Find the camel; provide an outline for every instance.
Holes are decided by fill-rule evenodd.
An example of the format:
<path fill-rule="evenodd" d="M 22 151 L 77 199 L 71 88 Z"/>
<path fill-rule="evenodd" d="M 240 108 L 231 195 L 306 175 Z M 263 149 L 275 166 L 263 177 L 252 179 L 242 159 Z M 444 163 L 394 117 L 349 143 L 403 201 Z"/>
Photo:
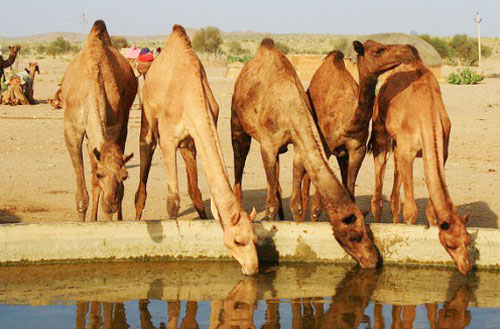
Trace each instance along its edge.
<path fill-rule="evenodd" d="M 2 56 L 0 56 L 0 83 L 4 77 L 4 69 L 12 66 L 14 63 L 19 52 L 21 48 L 18 44 L 13 46 L 9 46 L 9 50 L 10 50 L 9 56 L 7 60 L 4 60 Z"/>
<path fill-rule="evenodd" d="M 246 277 L 236 284 L 223 301 L 215 300 L 211 302 L 211 309 L 209 329 L 214 329 L 218 328 L 222 329 L 243 328 L 255 328 L 254 319 L 254 312 L 258 298 L 258 283 L 256 279 L 252 277 Z"/>
<path fill-rule="evenodd" d="M 63 107 L 61 99 L 61 88 L 59 88 L 56 92 L 54 96 L 54 98 L 48 100 L 48 102 L 53 108 L 54 109 L 60 109 Z"/>
<path fill-rule="evenodd" d="M 12 76 L 9 80 L 9 84 L 8 88 L 2 98 L 2 104 L 5 105 L 17 106 L 18 105 L 28 105 L 29 103 L 28 99 L 24 93 L 22 84 L 20 76 Z"/>
<path fill-rule="evenodd" d="M 375 101 L 373 113 L 373 127 L 370 143 L 375 163 L 375 191 L 371 202 L 372 212 L 376 222 L 380 221 L 382 206 L 382 186 L 388 152 L 393 148 L 395 165 L 394 182 L 391 198 L 391 207 L 394 223 L 399 223 L 400 203 L 400 186 L 404 184 L 405 199 L 403 213 L 404 223 L 413 225 L 418 217 L 416 204 L 414 199 L 412 170 L 414 158 L 423 156 L 425 180 L 430 198 L 426 211 L 427 217 L 430 225 L 438 224 L 440 242 L 454 261 L 458 270 L 463 274 L 467 274 L 472 268 L 467 249 L 471 239 L 466 229 L 467 216 L 460 217 L 450 197 L 445 181 L 444 168 L 448 153 L 448 147 L 451 123 L 442 100 L 439 84 L 432 72 L 425 66 L 414 47 L 410 46 L 416 60 L 399 66 L 384 83 Z M 387 47 L 379 44 L 358 44 L 354 46 L 358 54 L 358 66 L 368 66 L 379 58 L 378 52 L 384 53 Z"/>
<path fill-rule="evenodd" d="M 9 87 L 6 92 L 2 100 L 2 104 L 15 106 L 18 105 L 22 105 L 37 104 L 33 96 L 34 94 L 33 88 L 35 76 L 36 73 L 39 73 L 39 68 L 37 62 L 29 62 L 29 68 L 24 68 L 26 70 L 13 76 L 9 79 Z M 24 81 L 24 85 L 22 85 L 22 81 Z"/>
<path fill-rule="evenodd" d="M 314 116 L 324 143 L 327 159 L 332 155 L 336 156 L 341 171 L 342 181 L 348 190 L 353 201 L 356 178 L 365 155 L 371 114 L 361 110 L 358 105 L 359 86 L 344 65 L 344 54 L 339 51 L 333 51 L 328 54 L 312 78 L 307 92 L 310 99 Z M 321 212 L 321 204 L 319 193 L 316 193 L 311 204 L 311 220 L 316 221 Z M 308 173 L 304 177 L 302 197 L 304 213 L 307 206 L 307 199 L 309 192 L 310 179 Z"/>
<path fill-rule="evenodd" d="M 110 220 L 113 213 L 118 212 L 118 221 L 123 219 L 121 204 L 124 190 L 123 182 L 129 176 L 124 164 L 132 158 L 133 154 L 124 155 L 129 113 L 137 91 L 137 82 L 131 67 L 123 56 L 113 47 L 104 22 L 99 20 L 94 23 L 83 49 L 73 59 L 66 69 L 61 86 L 60 98 L 65 107 L 64 120 L 64 132 L 67 148 L 72 161 L 76 177 L 76 207 L 82 221 L 85 220 L 89 199 L 85 181 L 82 153 L 83 140 L 87 135 L 90 161 L 92 168 L 92 220 L 97 220 L 99 202 L 102 193 L 102 207 L 106 218 Z"/>
<path fill-rule="evenodd" d="M 345 276 L 338 286 L 336 290 L 335 294 L 332 298 L 330 307 L 326 312 L 323 320 L 319 328 L 359 328 L 361 324 L 366 319 L 365 310 L 368 306 L 371 298 L 376 288 L 379 274 L 377 270 L 351 269 Z"/>
<path fill-rule="evenodd" d="M 216 119 L 218 115 L 218 107 L 207 80 L 206 74 L 202 64 L 191 47 L 189 37 L 182 26 L 174 24 L 172 32 L 168 38 L 164 50 L 153 63 L 149 71 L 143 88 L 144 100 L 141 122 L 140 143 L 140 182 L 135 196 L 136 219 L 140 219 L 145 205 L 146 197 L 146 185 L 154 151 L 158 140 L 163 156 L 168 186 L 167 209 L 169 217 L 173 219 L 177 218 L 180 202 L 177 177 L 176 150 L 180 147 L 188 168 L 189 192 L 198 211 L 202 210 L 201 194 L 197 186 L 196 167 L 196 150 L 198 150 L 208 182 L 212 198 L 212 214 L 221 222 L 224 233 L 224 243 L 233 257 L 240 263 L 245 274 L 254 274 L 259 270 L 255 244 L 257 240 L 252 223 L 256 213 L 254 208 L 249 216 L 242 208 L 231 188 L 227 175 L 216 127 Z"/>
<path fill-rule="evenodd" d="M 252 137 L 259 142 L 268 184 L 266 206 L 267 215 L 273 221 L 278 210 L 282 218 L 281 193 L 278 180 L 278 154 L 285 152 L 288 144 L 294 144 L 294 186 L 300 185 L 306 169 L 324 202 L 327 215 L 332 225 L 334 236 L 341 246 L 364 267 L 375 267 L 379 261 L 379 254 L 370 234 L 369 228 L 365 225 L 363 213 L 351 199 L 349 193 L 336 178 L 328 165 L 320 136 L 316 128 L 307 96 L 294 68 L 282 52 L 277 49 L 272 39 L 264 39 L 253 59 L 246 63 L 237 79 L 232 100 L 231 127 L 234 156 L 235 178 L 234 189 L 240 203 L 242 202 L 242 176 Z M 300 195 L 294 187 L 291 200 L 293 217 L 299 218 L 302 213 Z"/>

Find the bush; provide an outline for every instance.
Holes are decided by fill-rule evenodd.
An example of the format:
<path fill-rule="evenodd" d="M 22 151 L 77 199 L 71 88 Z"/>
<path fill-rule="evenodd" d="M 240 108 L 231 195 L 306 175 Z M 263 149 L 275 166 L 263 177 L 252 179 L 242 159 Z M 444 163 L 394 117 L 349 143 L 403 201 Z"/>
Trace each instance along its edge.
<path fill-rule="evenodd" d="M 441 57 L 441 58 L 446 59 L 450 61 L 454 58 L 454 49 L 450 47 L 450 46 L 447 41 L 438 37 L 431 37 L 428 35 L 419 35 L 419 37 L 427 42 L 438 52 Z"/>
<path fill-rule="evenodd" d="M 36 52 L 41 55 L 42 53 L 43 55 L 46 51 L 46 46 L 43 44 L 39 44 L 36 48 Z"/>
<path fill-rule="evenodd" d="M 55 40 L 44 49 L 47 54 L 56 58 L 57 55 L 64 54 L 70 52 L 72 48 L 71 44 L 62 37 L 59 37 Z"/>
<path fill-rule="evenodd" d="M 466 85 L 477 84 L 483 80 L 484 76 L 467 67 L 463 70 L 458 69 L 457 72 L 455 72 L 451 73 L 448 77 L 448 81 L 450 84 L 459 85 Z"/>
<path fill-rule="evenodd" d="M 279 50 L 285 54 L 291 53 L 290 52 L 290 47 L 284 43 L 280 42 L 275 42 L 275 47 L 279 49 Z"/>
<path fill-rule="evenodd" d="M 203 52 L 214 53 L 219 51 L 220 47 L 223 42 L 220 31 L 217 27 L 209 26 L 197 31 L 194 35 L 192 41 L 194 49 L 199 52 Z"/>
<path fill-rule="evenodd" d="M 252 59 L 252 56 L 248 55 L 242 56 L 235 56 L 229 55 L 227 59 L 227 63 L 230 64 L 237 62 L 246 63 Z"/>
<path fill-rule="evenodd" d="M 338 50 L 344 53 L 345 53 L 350 44 L 348 40 L 346 38 L 343 38 L 335 40 L 332 43 L 333 50 Z"/>
<path fill-rule="evenodd" d="M 242 47 L 239 41 L 234 40 L 228 43 L 228 49 L 229 47 L 228 53 L 232 55 L 244 55 L 249 53 L 250 52 L 246 49 L 242 48 Z"/>
<path fill-rule="evenodd" d="M 475 43 L 464 34 L 460 34 L 454 36 L 450 42 L 450 46 L 455 50 L 455 54 L 457 58 L 463 63 L 467 65 L 471 65 L 475 64 L 478 60 L 478 52 L 477 43 Z"/>
<path fill-rule="evenodd" d="M 111 40 L 112 46 L 118 49 L 124 48 L 128 47 L 128 43 L 126 38 L 121 36 L 111 36 Z"/>

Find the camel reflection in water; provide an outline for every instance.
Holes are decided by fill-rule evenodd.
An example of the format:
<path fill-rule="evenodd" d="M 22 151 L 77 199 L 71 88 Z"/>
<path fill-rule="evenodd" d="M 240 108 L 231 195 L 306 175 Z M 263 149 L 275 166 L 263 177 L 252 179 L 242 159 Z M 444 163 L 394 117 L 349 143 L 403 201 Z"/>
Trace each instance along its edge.
<path fill-rule="evenodd" d="M 295 329 L 358 328 L 364 323 L 366 328 L 381 329 L 386 328 L 382 304 L 374 302 L 372 319 L 366 313 L 366 309 L 369 304 L 378 281 L 379 274 L 377 270 L 356 269 L 348 272 L 338 286 L 331 300 L 321 298 L 297 298 L 286 301 L 275 299 L 265 300 L 265 317 L 261 329 L 291 328 Z M 214 300 L 210 302 L 211 310 L 208 329 L 241 329 L 256 328 L 254 321 L 254 312 L 257 308 L 259 285 L 258 278 L 244 277 L 231 291 L 224 300 Z M 428 327 L 432 329 L 458 329 L 467 327 L 472 319 L 467 308 L 473 291 L 468 284 L 464 283 L 450 290 L 450 298 L 439 310 L 437 304 L 425 304 Z M 76 312 L 76 329 L 126 329 L 132 327 L 127 323 L 124 303 L 88 302 L 78 302 Z M 149 300 L 142 299 L 138 301 L 140 329 L 190 329 L 201 328 L 197 321 L 198 302 L 186 301 L 184 315 L 181 319 L 181 301 L 168 301 L 166 309 L 167 315 L 167 323 L 161 322 L 158 327 L 154 326 L 152 317 L 148 308 Z M 389 329 L 412 329 L 416 314 L 416 305 L 392 305 L 391 319 Z M 280 304 L 290 303 L 291 313 L 291 322 L 280 317 Z M 207 328 L 206 323 L 202 328 Z"/>

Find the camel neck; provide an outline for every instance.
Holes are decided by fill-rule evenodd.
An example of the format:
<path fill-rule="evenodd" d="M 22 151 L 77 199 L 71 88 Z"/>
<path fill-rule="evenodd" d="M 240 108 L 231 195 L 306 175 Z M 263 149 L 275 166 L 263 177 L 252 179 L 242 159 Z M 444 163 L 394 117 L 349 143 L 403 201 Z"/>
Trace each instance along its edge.
<path fill-rule="evenodd" d="M 312 181 L 315 187 L 319 192 L 324 203 L 327 214 L 334 209 L 338 208 L 338 205 L 343 205 L 352 203 L 349 195 L 342 185 L 335 176 L 328 164 L 322 145 L 321 139 L 312 117 L 309 111 L 301 111 L 297 117 L 291 120 L 292 126 L 292 137 L 294 144 L 295 151 L 300 154 L 302 162 Z"/>
<path fill-rule="evenodd" d="M 361 128 L 369 124 L 373 113 L 373 109 L 375 97 L 375 92 L 378 79 L 378 75 L 369 75 L 359 70 L 359 83 L 358 108 L 355 113 L 355 118 L 354 122 Z"/>
<path fill-rule="evenodd" d="M 198 154 L 201 159 L 204 172 L 207 179 L 211 194 L 220 215 L 221 222 L 224 228 L 231 225 L 230 220 L 231 217 L 236 211 L 239 215 L 239 204 L 232 190 L 228 177 L 222 153 L 220 142 L 214 120 L 208 105 L 190 109 L 187 113 L 188 119 L 186 124 L 191 135 L 194 140 Z"/>
<path fill-rule="evenodd" d="M 2 66 L 3 68 L 7 68 L 11 66 L 12 66 L 16 59 L 17 53 L 10 53 L 8 59 L 5 61 L 3 61 Z"/>

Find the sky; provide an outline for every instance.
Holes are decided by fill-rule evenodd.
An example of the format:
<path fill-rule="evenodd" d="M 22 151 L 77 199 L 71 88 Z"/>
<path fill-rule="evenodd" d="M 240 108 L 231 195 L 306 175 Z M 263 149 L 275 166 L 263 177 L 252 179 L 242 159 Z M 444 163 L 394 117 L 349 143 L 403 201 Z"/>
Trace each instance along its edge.
<path fill-rule="evenodd" d="M 500 36 L 500 0 L 306 0 L 175 0 L 3 0 L 0 12 L 0 36 L 15 37 L 52 32 L 83 32 L 80 16 L 84 13 L 88 20 L 85 33 L 96 19 L 104 19 L 111 35 L 148 35 L 169 34 L 172 24 L 180 24 L 186 27 L 200 28 L 209 25 L 216 26 L 226 32 L 251 30 L 259 32 L 286 33 L 368 34 L 386 32 L 396 32 L 426 34 L 441 36 L 450 36 L 461 33 L 476 36 L 477 26 L 474 20 L 477 10 L 481 13 L 483 20 L 481 24 L 481 36 Z"/>

